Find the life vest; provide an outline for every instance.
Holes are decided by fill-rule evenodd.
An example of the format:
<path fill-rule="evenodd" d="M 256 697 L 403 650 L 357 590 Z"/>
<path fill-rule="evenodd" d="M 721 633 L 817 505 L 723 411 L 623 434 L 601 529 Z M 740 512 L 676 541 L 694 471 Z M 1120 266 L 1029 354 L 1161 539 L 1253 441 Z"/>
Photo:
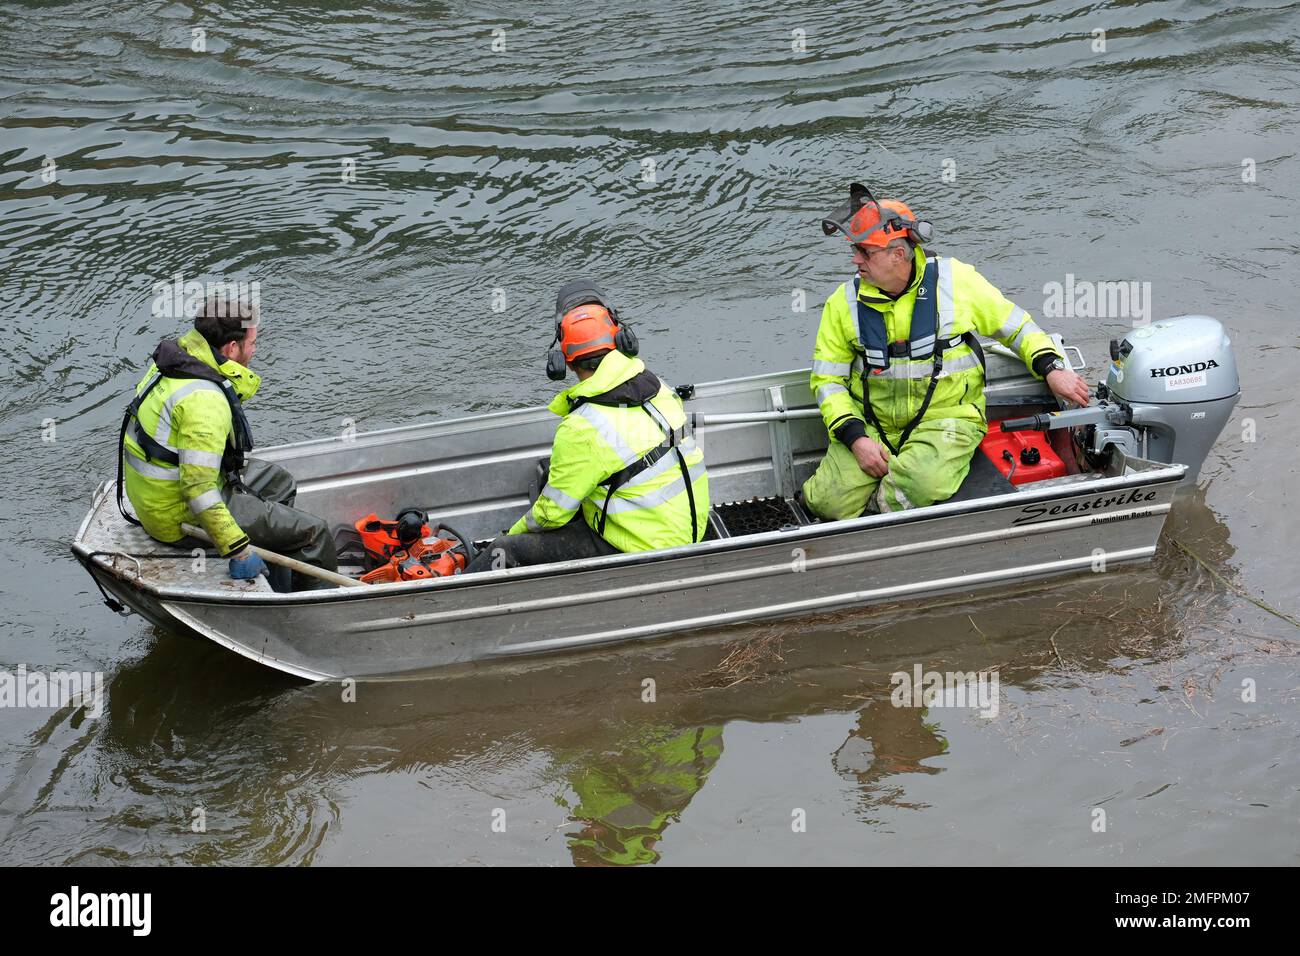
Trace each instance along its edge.
<path fill-rule="evenodd" d="M 943 370 L 945 352 L 964 345 L 970 347 L 977 357 L 982 369 L 985 365 L 983 351 L 976 335 L 970 331 L 956 336 L 951 335 L 954 314 L 950 276 L 938 257 L 928 259 L 915 294 L 908 339 L 889 343 L 883 314 L 859 298 L 860 277 L 855 275 L 851 283 L 845 283 L 846 297 L 856 312 L 859 336 L 864 348 L 863 383 L 863 412 L 868 422 L 874 426 L 891 453 L 898 454 L 917 424 L 923 419 Z M 895 448 L 876 418 L 870 399 L 870 376 L 885 373 L 890 367 L 891 359 L 932 360 L 932 367 L 926 393 L 916 414 L 903 430 Z"/>

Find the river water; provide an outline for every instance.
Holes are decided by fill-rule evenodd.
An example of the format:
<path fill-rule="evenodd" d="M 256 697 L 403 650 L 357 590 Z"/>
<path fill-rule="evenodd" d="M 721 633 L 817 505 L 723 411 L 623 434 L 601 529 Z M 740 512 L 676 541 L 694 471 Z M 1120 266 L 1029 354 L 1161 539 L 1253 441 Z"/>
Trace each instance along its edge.
<path fill-rule="evenodd" d="M 1297 627 L 1246 598 L 1297 615 L 1296 298 L 1300 5 L 1294 2 L 716 3 L 611 0 L 597 6 L 378 2 L 359 8 L 266 3 L 0 3 L 0 459 L 3 463 L 0 666 L 103 672 L 109 698 L 103 713 L 0 708 L 0 862 L 690 864 L 694 863 L 1297 863 L 1300 804 Z M 260 282 L 262 391 L 250 410 L 261 445 L 546 402 L 554 387 L 542 373 L 553 289 L 575 273 L 600 276 L 638 322 L 648 363 L 674 381 L 703 381 L 807 365 L 822 299 L 851 271 L 842 244 L 823 239 L 815 222 L 860 178 L 934 220 L 939 251 L 962 258 L 1087 355 L 1097 379 L 1107 346 L 1141 315 L 1042 316 L 1049 282 L 1115 280 L 1150 290 L 1151 318 L 1195 312 L 1220 316 L 1233 336 L 1244 392 L 1193 493 L 1176 507 L 1155 563 L 1020 591 L 744 627 L 643 648 L 360 687 L 349 704 L 336 686 L 301 686 L 202 642 L 111 614 L 66 548 L 98 483 L 111 474 L 120 407 L 157 340 L 180 326 L 153 310 L 154 284 L 172 278 Z M 891 673 L 997 670 L 1000 710 L 890 707 Z"/>

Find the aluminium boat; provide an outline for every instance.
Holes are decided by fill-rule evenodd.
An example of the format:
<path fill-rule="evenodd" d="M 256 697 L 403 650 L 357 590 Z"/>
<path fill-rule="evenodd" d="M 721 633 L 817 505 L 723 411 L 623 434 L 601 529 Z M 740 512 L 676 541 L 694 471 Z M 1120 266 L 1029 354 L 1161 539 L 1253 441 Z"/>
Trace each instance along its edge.
<path fill-rule="evenodd" d="M 266 666 L 311 681 L 408 675 L 450 665 L 645 641 L 746 622 L 981 589 L 1010 589 L 1025 581 L 1131 565 L 1151 559 L 1177 491 L 1191 484 L 1232 411 L 1239 389 L 1229 340 L 1220 323 L 1206 316 L 1185 316 L 1135 330 L 1111 346 L 1111 364 L 1094 404 L 1065 410 L 1012 352 L 986 342 L 986 398 L 991 430 L 1038 429 L 1064 464 L 1065 475 L 1012 484 L 982 451 L 975 452 L 969 477 L 952 500 L 903 512 L 819 522 L 803 511 L 795 492 L 815 469 L 829 441 L 802 369 L 678 387 L 708 466 L 713 507 L 705 541 L 676 548 L 423 580 L 280 594 L 259 583 L 230 580 L 225 561 L 160 544 L 121 517 L 112 481 L 101 484 L 70 547 L 111 603 L 167 629 L 191 632 Z M 537 407 L 276 446 L 257 454 L 290 470 L 298 481 L 297 505 L 344 529 L 363 515 L 416 507 L 474 539 L 489 539 L 515 522 L 539 491 L 539 462 L 548 455 L 558 417 Z M 1079 351 L 1068 348 L 1074 368 L 1085 367 Z"/>

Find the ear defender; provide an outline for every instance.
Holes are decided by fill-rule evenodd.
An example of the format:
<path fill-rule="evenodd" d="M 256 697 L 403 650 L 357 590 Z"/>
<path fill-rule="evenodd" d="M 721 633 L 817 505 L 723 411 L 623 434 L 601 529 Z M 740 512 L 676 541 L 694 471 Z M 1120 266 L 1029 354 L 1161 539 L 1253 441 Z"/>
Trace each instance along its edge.
<path fill-rule="evenodd" d="M 628 357 L 635 357 L 639 352 L 639 341 L 634 331 L 621 320 L 618 311 L 602 288 L 591 279 L 577 279 L 565 284 L 557 293 L 554 316 L 554 336 L 547 356 L 546 369 L 548 378 L 554 381 L 561 381 L 566 377 L 568 364 L 565 351 L 576 360 L 597 349 L 612 347 Z M 577 342 L 567 341 L 565 337 L 575 333 L 564 326 L 564 319 L 572 314 L 577 323 L 599 323 L 595 328 L 588 326 L 584 333 L 576 333 Z M 588 314 L 574 312 L 586 305 L 599 307 L 597 311 L 587 310 Z"/>
<path fill-rule="evenodd" d="M 567 374 L 567 364 L 562 351 L 556 347 L 548 352 L 546 364 L 546 374 L 551 381 L 563 381 Z"/>
<path fill-rule="evenodd" d="M 629 357 L 636 357 L 639 352 L 639 341 L 634 331 L 626 323 L 619 323 L 619 329 L 614 338 L 615 346 L 620 352 Z"/>

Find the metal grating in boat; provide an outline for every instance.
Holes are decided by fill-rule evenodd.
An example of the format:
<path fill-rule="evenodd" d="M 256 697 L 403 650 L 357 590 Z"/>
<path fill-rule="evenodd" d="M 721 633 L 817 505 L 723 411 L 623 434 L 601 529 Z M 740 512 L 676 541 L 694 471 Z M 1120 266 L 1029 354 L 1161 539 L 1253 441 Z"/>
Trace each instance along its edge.
<path fill-rule="evenodd" d="M 796 512 L 791 502 L 778 496 L 718 504 L 713 508 L 713 516 L 724 531 L 725 536 L 731 537 L 777 531 L 785 527 L 792 527 L 807 523 L 806 519 Z"/>

